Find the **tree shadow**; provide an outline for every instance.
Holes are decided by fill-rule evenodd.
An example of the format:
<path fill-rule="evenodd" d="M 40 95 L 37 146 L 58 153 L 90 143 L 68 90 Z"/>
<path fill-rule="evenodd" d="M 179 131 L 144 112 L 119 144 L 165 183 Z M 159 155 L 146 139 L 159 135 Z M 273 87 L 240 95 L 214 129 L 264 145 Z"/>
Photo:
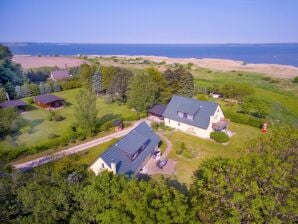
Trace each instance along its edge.
<path fill-rule="evenodd" d="M 23 112 L 28 112 L 38 109 L 34 106 L 29 104 L 28 106 L 27 104 L 25 111 Z"/>
<path fill-rule="evenodd" d="M 64 106 L 69 106 L 73 105 L 73 104 L 67 101 L 64 101 Z"/>
<path fill-rule="evenodd" d="M 98 120 L 97 118 L 96 125 L 98 127 L 99 127 L 108 122 L 111 121 L 118 119 L 122 120 L 120 119 L 122 118 L 120 114 L 115 114 L 111 113 L 113 114 L 106 114 L 101 117 Z"/>
<path fill-rule="evenodd" d="M 165 181 L 167 185 L 173 187 L 180 192 L 186 195 L 189 193 L 188 189 L 186 185 L 186 184 L 180 182 L 175 178 L 165 178 Z"/>

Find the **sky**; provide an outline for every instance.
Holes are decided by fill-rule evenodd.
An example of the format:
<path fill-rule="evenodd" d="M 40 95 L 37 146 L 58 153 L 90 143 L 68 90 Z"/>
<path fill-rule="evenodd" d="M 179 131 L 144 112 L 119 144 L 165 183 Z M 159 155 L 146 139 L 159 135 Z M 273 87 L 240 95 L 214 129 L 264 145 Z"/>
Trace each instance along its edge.
<path fill-rule="evenodd" d="M 154 43 L 179 44 L 262 43 L 278 43 L 293 42 L 298 43 L 298 0 L 25 0 L 0 0 L 0 42 L 35 42 L 58 43 Z"/>

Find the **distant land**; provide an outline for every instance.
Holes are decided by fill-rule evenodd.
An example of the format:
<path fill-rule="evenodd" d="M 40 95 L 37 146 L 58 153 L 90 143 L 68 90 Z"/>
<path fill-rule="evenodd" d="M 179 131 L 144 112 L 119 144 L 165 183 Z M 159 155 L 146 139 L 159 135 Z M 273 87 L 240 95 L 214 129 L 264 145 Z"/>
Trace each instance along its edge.
<path fill-rule="evenodd" d="M 85 44 L 63 43 L 3 43 L 9 47 L 14 55 L 31 55 L 35 56 L 40 55 L 46 56 L 55 55 L 69 56 L 74 55 L 122 55 L 135 56 L 139 55 L 148 56 L 159 56 L 173 58 L 217 59 L 225 59 L 239 61 L 249 64 L 270 64 L 289 65 L 298 67 L 298 43 L 256 44 Z"/>

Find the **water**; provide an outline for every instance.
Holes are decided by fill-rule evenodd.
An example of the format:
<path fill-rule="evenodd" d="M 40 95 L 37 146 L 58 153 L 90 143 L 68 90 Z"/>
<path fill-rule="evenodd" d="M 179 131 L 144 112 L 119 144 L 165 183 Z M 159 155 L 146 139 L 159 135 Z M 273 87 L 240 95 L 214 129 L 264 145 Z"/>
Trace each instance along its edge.
<path fill-rule="evenodd" d="M 184 45 L 148 44 L 49 44 L 29 43 L 7 44 L 14 54 L 47 55 L 75 55 L 79 54 L 88 55 L 92 55 L 96 54 L 101 55 L 145 55 L 164 56 L 178 58 L 214 58 L 240 60 L 249 63 L 259 63 L 280 64 L 298 66 L 298 44 L 226 44 L 216 45 L 210 44 L 206 45 L 200 44 L 188 45 Z"/>

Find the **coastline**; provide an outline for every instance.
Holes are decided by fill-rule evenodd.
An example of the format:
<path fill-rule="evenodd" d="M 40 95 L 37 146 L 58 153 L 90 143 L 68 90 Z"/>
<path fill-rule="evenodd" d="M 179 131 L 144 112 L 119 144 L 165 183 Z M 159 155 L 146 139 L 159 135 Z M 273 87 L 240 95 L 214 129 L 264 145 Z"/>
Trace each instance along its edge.
<path fill-rule="evenodd" d="M 85 55 L 91 58 L 98 57 L 106 57 L 106 58 L 114 56 L 115 57 L 129 59 L 141 58 L 155 62 L 159 63 L 164 62 L 168 64 L 172 64 L 176 63 L 185 64 L 191 63 L 199 67 L 205 68 L 217 71 L 241 71 L 254 72 L 263 74 L 277 78 L 284 78 L 289 79 L 298 76 L 298 67 L 293 66 L 289 65 L 271 64 L 255 64 L 249 63 L 247 64 L 242 61 L 233 60 L 225 59 L 205 58 L 201 59 L 193 58 L 173 58 L 161 56 L 155 56 L 137 55 L 133 56 L 129 55 Z M 13 57 L 13 61 L 22 65 L 25 69 L 41 67 L 45 66 L 50 67 L 54 67 L 56 66 L 60 68 L 79 66 L 81 64 L 87 62 L 83 59 L 81 59 L 74 56 L 61 56 L 57 57 L 51 56 L 40 56 L 42 57 L 27 55 L 16 55 Z"/>

